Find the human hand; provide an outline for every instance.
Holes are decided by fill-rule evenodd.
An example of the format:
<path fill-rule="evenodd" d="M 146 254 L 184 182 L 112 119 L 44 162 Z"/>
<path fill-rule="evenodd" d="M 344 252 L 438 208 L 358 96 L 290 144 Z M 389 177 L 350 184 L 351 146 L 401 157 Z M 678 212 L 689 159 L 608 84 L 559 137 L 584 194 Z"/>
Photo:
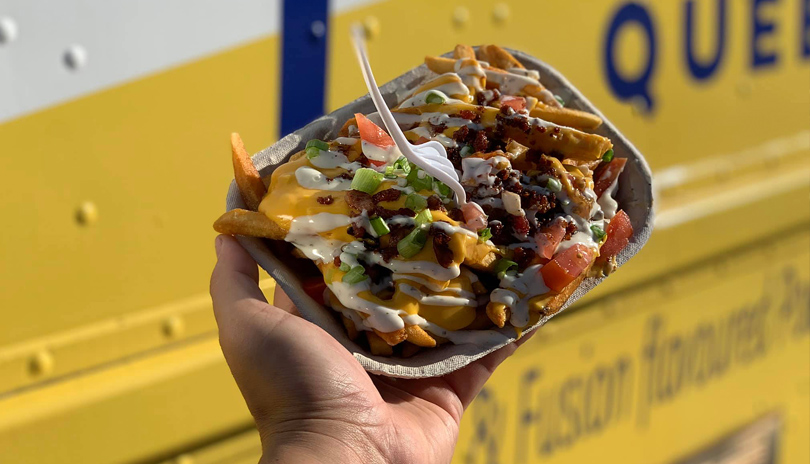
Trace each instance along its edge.
<path fill-rule="evenodd" d="M 440 378 L 416 379 L 398 379 L 369 375 L 345 348 L 321 328 L 299 317 L 290 299 L 277 287 L 273 305 L 268 304 L 258 286 L 257 264 L 232 236 L 219 236 L 216 241 L 218 261 L 212 275 L 210 288 L 223 353 L 259 430 L 263 451 L 262 463 L 308 463 L 312 462 L 349 463 L 450 463 L 455 445 L 462 414 L 498 365 L 517 348 L 513 343 L 457 371 Z"/>

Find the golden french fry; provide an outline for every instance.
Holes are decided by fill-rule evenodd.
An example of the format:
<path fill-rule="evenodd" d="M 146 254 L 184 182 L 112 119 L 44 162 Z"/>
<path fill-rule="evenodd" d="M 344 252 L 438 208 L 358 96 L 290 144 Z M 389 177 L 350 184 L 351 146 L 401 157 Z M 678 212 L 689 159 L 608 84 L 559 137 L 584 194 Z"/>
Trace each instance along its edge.
<path fill-rule="evenodd" d="M 235 179 L 243 200 L 248 208 L 253 211 L 257 210 L 259 205 L 267 190 L 260 176 L 244 146 L 243 142 L 238 133 L 231 133 L 232 156 L 233 166 Z"/>
<path fill-rule="evenodd" d="M 286 231 L 277 224 L 262 213 L 240 209 L 234 209 L 223 214 L 214 224 L 214 229 L 221 234 L 250 236 L 257 237 L 263 237 L 281 241 L 286 235 Z"/>
<path fill-rule="evenodd" d="M 402 348 L 400 355 L 404 358 L 407 358 L 412 356 L 419 352 L 421 349 L 420 347 L 412 343 L 404 342 Z"/>
<path fill-rule="evenodd" d="M 503 304 L 499 303 L 489 302 L 486 308 L 486 313 L 490 319 L 494 324 L 500 328 L 504 327 L 505 324 L 509 316 L 508 313 L 511 310 Z"/>
<path fill-rule="evenodd" d="M 530 112 L 530 116 L 539 118 L 560 125 L 583 130 L 593 130 L 597 128 L 602 124 L 602 120 L 597 116 L 583 111 L 561 107 L 554 107 L 539 103 Z"/>
<path fill-rule="evenodd" d="M 366 336 L 368 341 L 370 350 L 372 354 L 380 356 L 391 356 L 393 353 L 393 349 L 391 345 L 390 345 L 374 332 L 363 332 Z"/>
<path fill-rule="evenodd" d="M 405 328 L 392 332 L 382 332 L 375 329 L 374 332 L 378 336 L 391 346 L 394 346 L 406 340 L 407 336 Z"/>
<path fill-rule="evenodd" d="M 495 67 L 506 70 L 510 68 L 524 68 L 524 66 L 510 53 L 504 49 L 496 45 L 483 45 L 478 49 L 488 58 L 479 58 L 488 62 Z"/>
<path fill-rule="evenodd" d="M 352 340 L 354 340 L 358 337 L 359 333 L 353 321 L 345 316 L 341 314 L 341 319 L 345 328 L 347 332 L 348 337 Z"/>
<path fill-rule="evenodd" d="M 415 324 L 410 326 L 406 326 L 405 331 L 407 336 L 407 340 L 411 343 L 418 346 L 423 347 L 436 347 L 436 341 L 425 330 Z"/>
<path fill-rule="evenodd" d="M 455 47 L 453 55 L 455 59 L 468 58 L 476 59 L 475 52 L 471 46 L 463 44 L 459 44 Z"/>
<path fill-rule="evenodd" d="M 492 328 L 493 324 L 486 311 L 480 308 L 476 312 L 476 317 L 469 325 L 464 328 L 464 330 L 482 330 Z"/>
<path fill-rule="evenodd" d="M 425 56 L 425 63 L 430 70 L 438 74 L 442 74 L 447 73 L 454 72 L 454 66 L 456 60 L 449 58 L 430 56 Z"/>
<path fill-rule="evenodd" d="M 557 313 L 565 302 L 568 300 L 575 290 L 579 287 L 582 282 L 590 273 L 593 266 L 592 262 L 585 270 L 558 294 L 549 300 L 543 310 L 544 315 L 551 315 Z"/>

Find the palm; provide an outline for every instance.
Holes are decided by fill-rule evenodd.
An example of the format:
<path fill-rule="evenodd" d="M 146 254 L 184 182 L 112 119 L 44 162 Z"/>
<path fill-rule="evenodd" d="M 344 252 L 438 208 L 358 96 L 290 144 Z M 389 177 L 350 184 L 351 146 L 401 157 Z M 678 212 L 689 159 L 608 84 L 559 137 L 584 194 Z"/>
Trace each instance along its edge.
<path fill-rule="evenodd" d="M 234 240 L 225 244 L 231 269 L 222 269 L 227 258 L 219 252 L 220 261 L 212 279 L 212 291 L 222 347 L 234 376 L 257 423 L 266 454 L 285 446 L 302 445 L 340 458 L 341 463 L 354 456 L 357 462 L 389 462 L 448 463 L 451 459 L 462 413 L 497 365 L 515 349 L 512 345 L 445 377 L 408 380 L 369 375 L 347 350 L 325 331 L 295 315 L 295 309 L 284 293 L 277 292 L 274 307 L 265 302 L 256 284 L 256 266 Z M 232 296 L 234 288 L 240 288 L 243 293 Z"/>

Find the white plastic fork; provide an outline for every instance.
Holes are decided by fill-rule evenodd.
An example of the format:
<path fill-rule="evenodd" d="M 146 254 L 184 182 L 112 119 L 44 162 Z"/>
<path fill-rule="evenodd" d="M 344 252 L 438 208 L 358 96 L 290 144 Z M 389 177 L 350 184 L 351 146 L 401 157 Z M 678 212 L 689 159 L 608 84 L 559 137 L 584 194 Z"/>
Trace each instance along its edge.
<path fill-rule="evenodd" d="M 377 85 L 367 56 L 363 26 L 355 25 L 352 29 L 352 36 L 354 48 L 371 98 L 384 124 L 397 147 L 407 160 L 420 167 L 428 174 L 450 187 L 455 194 L 457 203 L 460 207 L 466 203 L 466 193 L 459 181 L 457 172 L 449 159 L 444 146 L 435 141 L 429 141 L 419 145 L 413 145 L 406 138 L 387 106 Z"/>

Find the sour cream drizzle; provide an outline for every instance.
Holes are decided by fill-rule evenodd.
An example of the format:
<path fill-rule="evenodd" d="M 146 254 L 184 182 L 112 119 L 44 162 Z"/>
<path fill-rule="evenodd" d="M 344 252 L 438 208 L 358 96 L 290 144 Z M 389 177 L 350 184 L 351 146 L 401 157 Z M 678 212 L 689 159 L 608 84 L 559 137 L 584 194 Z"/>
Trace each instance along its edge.
<path fill-rule="evenodd" d="M 352 180 L 340 178 L 330 179 L 321 172 L 309 166 L 303 166 L 296 169 L 295 174 L 296 179 L 301 187 L 314 190 L 337 191 L 343 191 L 350 190 Z"/>

